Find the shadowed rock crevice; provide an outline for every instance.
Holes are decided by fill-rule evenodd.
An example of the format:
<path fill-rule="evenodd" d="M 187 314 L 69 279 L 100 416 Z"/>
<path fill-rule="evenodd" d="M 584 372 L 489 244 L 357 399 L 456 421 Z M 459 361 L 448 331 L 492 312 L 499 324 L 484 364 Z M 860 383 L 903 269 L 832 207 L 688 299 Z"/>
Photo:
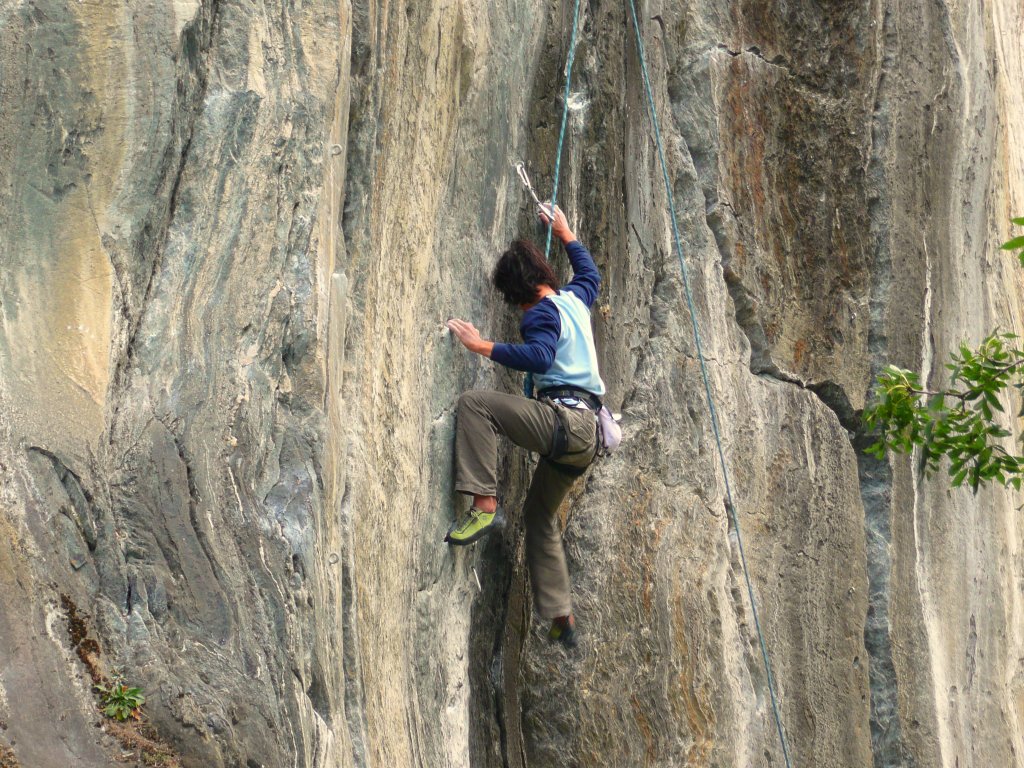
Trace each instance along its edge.
<path fill-rule="evenodd" d="M 731 208 L 728 204 L 717 202 L 706 216 L 708 226 L 714 235 L 721 256 L 722 274 L 735 310 L 735 320 L 748 340 L 750 348 L 750 372 L 756 375 L 765 376 L 781 382 L 793 384 L 814 394 L 823 405 L 835 414 L 840 423 L 852 435 L 859 429 L 859 416 L 851 404 L 849 397 L 840 385 L 833 381 L 807 382 L 781 369 L 772 359 L 772 345 L 769 341 L 758 313 L 757 303 L 739 275 L 732 268 L 732 254 L 736 246 L 735 235 L 729 235 L 736 227 Z"/>
<path fill-rule="evenodd" d="M 127 386 L 126 378 L 136 352 L 137 338 L 145 308 L 150 302 L 166 245 L 166 239 L 179 203 L 180 189 L 197 123 L 203 110 L 207 89 L 209 55 L 216 34 L 218 10 L 221 0 L 205 0 L 200 3 L 194 18 L 182 29 L 176 69 L 175 99 L 170 111 L 173 117 L 168 128 L 168 139 L 157 171 L 156 192 L 151 198 L 137 201 L 145 206 L 141 225 L 135 235 L 136 242 L 123 245 L 111 243 L 108 251 L 120 289 L 121 311 L 124 321 L 123 333 L 125 340 L 112 380 L 122 387 Z"/>
<path fill-rule="evenodd" d="M 871 696 L 871 728 L 874 765 L 890 768 L 916 765 L 904 742 L 898 701 L 899 685 L 894 663 L 891 636 L 890 596 L 892 585 L 892 534 L 889 518 L 891 507 L 891 473 L 887 463 L 868 456 L 862 451 L 872 442 L 859 434 L 854 444 L 858 451 L 858 470 L 865 513 L 865 532 L 868 561 L 869 599 L 864 639 L 869 659 L 869 673 Z"/>
<path fill-rule="evenodd" d="M 784 56 L 777 54 L 769 60 L 762 54 L 760 49 L 756 46 L 750 46 L 742 51 L 732 50 L 723 43 L 719 43 L 716 47 L 717 50 L 723 51 L 732 57 L 747 55 L 753 56 L 770 66 L 779 68 L 789 72 L 789 67 Z"/>

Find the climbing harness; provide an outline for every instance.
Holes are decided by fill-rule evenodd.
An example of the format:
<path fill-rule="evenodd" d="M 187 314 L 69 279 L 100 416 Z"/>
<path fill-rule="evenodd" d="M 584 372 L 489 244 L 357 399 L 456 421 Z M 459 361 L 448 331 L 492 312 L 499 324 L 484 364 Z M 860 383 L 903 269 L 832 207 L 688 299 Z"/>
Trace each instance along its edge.
<path fill-rule="evenodd" d="M 592 453 L 591 462 L 597 458 L 599 448 L 595 422 L 595 444 L 593 448 L 588 447 L 577 451 L 569 451 L 569 427 L 567 422 L 566 407 L 558 404 L 549 398 L 539 398 L 541 402 L 552 408 L 555 416 L 555 427 L 549 452 L 542 457 L 555 466 L 564 473 L 577 477 L 585 473 L 590 463 L 582 466 L 566 463 L 565 459 Z"/>
<path fill-rule="evenodd" d="M 594 458 L 610 456 L 620 445 L 622 438 L 622 431 L 618 422 L 621 418 L 621 414 L 615 415 L 605 406 L 600 398 L 585 390 L 569 386 L 555 386 L 540 390 L 537 394 L 539 399 L 548 399 L 559 401 L 566 405 L 573 401 L 581 403 L 597 415 L 597 450 Z"/>
<path fill-rule="evenodd" d="M 733 502 L 728 470 L 721 439 L 719 423 L 712 393 L 698 326 L 696 313 L 680 237 L 676 211 L 648 72 L 645 53 L 637 18 L 634 0 L 629 0 L 631 16 L 636 38 L 636 48 L 642 71 L 646 97 L 654 132 L 671 218 L 674 243 L 684 284 L 685 294 L 692 323 L 696 348 L 720 463 L 725 483 L 727 510 L 732 519 L 743 573 L 751 605 L 751 609 L 766 674 L 772 709 L 785 763 L 788 768 L 792 766 L 776 695 L 773 675 L 766 644 L 760 623 L 752 584 L 744 552 L 738 516 Z"/>

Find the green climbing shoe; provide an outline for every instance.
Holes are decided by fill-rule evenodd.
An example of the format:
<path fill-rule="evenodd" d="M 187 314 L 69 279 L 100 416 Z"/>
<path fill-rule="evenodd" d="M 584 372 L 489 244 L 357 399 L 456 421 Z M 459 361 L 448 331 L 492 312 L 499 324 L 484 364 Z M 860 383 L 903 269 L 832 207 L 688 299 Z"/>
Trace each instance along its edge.
<path fill-rule="evenodd" d="M 573 617 L 561 617 L 553 621 L 548 634 L 549 640 L 560 643 L 568 649 L 576 648 L 578 644 L 578 638 Z"/>
<path fill-rule="evenodd" d="M 468 545 L 491 533 L 503 527 L 505 520 L 502 508 L 498 506 L 494 513 L 487 513 L 475 507 L 471 507 L 466 517 L 461 523 L 456 522 L 449 530 L 445 538 L 446 542 L 455 545 Z"/>

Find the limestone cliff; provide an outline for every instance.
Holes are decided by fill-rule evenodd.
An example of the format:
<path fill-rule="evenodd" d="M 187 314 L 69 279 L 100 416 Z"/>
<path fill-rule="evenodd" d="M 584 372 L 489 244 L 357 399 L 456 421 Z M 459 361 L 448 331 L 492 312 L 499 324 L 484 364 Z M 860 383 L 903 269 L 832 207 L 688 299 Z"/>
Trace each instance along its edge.
<path fill-rule="evenodd" d="M 0 12 L 0 742 L 27 768 L 112 765 L 122 748 L 101 728 L 89 675 L 119 673 L 147 691 L 147 717 L 188 766 L 780 766 L 781 759 L 712 438 L 625 4 L 584 0 L 561 200 L 605 275 L 596 328 L 610 405 L 624 413 L 625 447 L 595 467 L 566 507 L 566 542 L 585 647 L 573 656 L 548 645 L 531 610 L 516 522 L 499 541 L 451 552 L 440 540 L 462 502 L 451 489 L 453 403 L 467 387 L 519 388 L 518 378 L 464 352 L 443 329 L 447 316 L 471 318 L 492 337 L 515 339 L 516 322 L 486 285 L 490 264 L 512 236 L 538 233 L 512 167 L 524 159 L 539 190 L 550 188 L 572 3 L 174 0 L 5 0 Z M 877 367 L 892 360 L 941 383 L 946 351 L 997 326 L 1022 330 L 1022 270 L 995 248 L 1024 207 L 1024 16 L 1019 2 L 645 2 L 639 8 L 734 490 L 795 766 L 1007 766 L 1024 764 L 1024 566 L 1018 497 L 999 490 L 949 491 L 945 479 L 921 480 L 910 462 L 861 459 L 857 417 Z M 504 458 L 506 504 L 518 509 L 531 460 L 512 450 Z"/>

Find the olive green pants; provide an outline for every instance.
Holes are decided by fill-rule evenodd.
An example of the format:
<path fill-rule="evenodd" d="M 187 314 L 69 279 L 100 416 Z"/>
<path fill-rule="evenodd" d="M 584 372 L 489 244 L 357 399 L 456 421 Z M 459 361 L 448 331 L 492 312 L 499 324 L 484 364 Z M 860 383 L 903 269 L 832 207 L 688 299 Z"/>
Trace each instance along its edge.
<path fill-rule="evenodd" d="M 457 416 L 455 489 L 467 495 L 497 496 L 498 435 L 505 435 L 514 443 L 542 456 L 535 471 L 523 510 L 526 533 L 525 547 L 535 604 L 542 617 L 551 618 L 571 614 L 570 584 L 562 542 L 558 509 L 575 480 L 592 460 L 596 450 L 596 415 L 592 412 L 487 390 L 472 390 L 460 396 Z M 559 460 L 565 467 L 542 458 L 551 451 L 556 422 L 556 407 L 563 413 L 568 441 L 566 454 Z"/>

